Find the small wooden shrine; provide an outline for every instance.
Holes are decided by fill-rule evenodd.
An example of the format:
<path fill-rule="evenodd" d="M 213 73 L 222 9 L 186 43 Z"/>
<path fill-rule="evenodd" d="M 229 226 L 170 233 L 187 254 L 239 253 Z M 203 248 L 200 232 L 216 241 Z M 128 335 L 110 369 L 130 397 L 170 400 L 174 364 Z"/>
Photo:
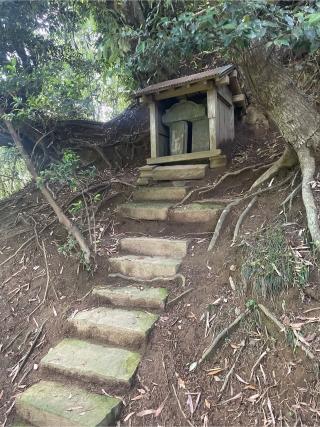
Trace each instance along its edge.
<path fill-rule="evenodd" d="M 235 107 L 245 108 L 245 96 L 241 92 L 237 76 L 237 71 L 233 65 L 228 65 L 188 76 L 155 84 L 138 91 L 135 96 L 148 105 L 150 113 L 150 128 L 151 158 L 147 159 L 147 165 L 178 163 L 193 160 L 209 159 L 211 168 L 225 164 L 225 157 L 221 151 L 220 144 L 234 140 L 234 111 Z"/>

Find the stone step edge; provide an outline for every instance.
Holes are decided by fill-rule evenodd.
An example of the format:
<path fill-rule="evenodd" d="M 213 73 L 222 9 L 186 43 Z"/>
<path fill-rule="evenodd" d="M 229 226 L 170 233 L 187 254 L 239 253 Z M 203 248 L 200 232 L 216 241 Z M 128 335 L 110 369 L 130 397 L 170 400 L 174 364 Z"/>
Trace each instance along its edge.
<path fill-rule="evenodd" d="M 146 290 L 153 289 L 159 289 L 158 295 L 148 297 L 148 294 L 143 291 L 146 289 L 141 290 L 142 285 L 129 285 L 127 286 L 97 286 L 93 288 L 92 293 L 93 298 L 97 298 L 99 301 L 103 301 L 106 303 L 116 307 L 144 308 L 154 310 L 163 310 L 166 305 L 168 297 L 168 289 L 161 287 L 156 287 L 148 286 Z M 131 290 L 137 293 L 130 296 L 130 290 Z M 124 294 L 121 294 L 121 290 L 123 290 Z M 114 289 L 118 291 L 113 293 Z M 138 294 L 140 290 L 142 295 Z"/>

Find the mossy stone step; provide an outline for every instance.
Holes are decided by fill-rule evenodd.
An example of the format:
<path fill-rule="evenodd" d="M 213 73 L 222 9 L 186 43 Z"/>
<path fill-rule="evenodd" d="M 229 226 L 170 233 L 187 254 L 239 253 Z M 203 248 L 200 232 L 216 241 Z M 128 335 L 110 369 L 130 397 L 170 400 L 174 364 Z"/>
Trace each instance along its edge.
<path fill-rule="evenodd" d="M 144 220 L 158 220 L 165 221 L 168 215 L 168 211 L 171 206 L 170 203 L 161 202 L 155 203 L 157 202 L 151 202 L 139 203 L 129 202 L 118 207 L 118 212 L 124 217 L 133 219 Z"/>
<path fill-rule="evenodd" d="M 114 257 L 109 259 L 112 271 L 122 273 L 123 275 L 145 279 L 151 279 L 157 277 L 167 277 L 175 275 L 177 272 L 181 263 L 180 259 L 160 257 L 139 256 L 131 255 L 124 255 L 126 256 Z"/>
<path fill-rule="evenodd" d="M 152 170 L 152 176 L 153 180 L 193 180 L 202 179 L 205 177 L 207 169 L 208 169 L 208 165 L 202 164 L 189 164 L 185 165 L 160 166 L 158 166 Z"/>
<path fill-rule="evenodd" d="M 120 244 L 120 249 L 137 255 L 160 256 L 176 258 L 182 258 L 187 255 L 188 240 L 175 240 L 160 238 L 136 237 L 128 238 L 121 239 Z"/>
<path fill-rule="evenodd" d="M 149 187 L 141 188 L 135 191 L 133 195 L 133 200 L 138 201 L 180 201 L 186 196 L 188 189 L 187 187 L 156 187 L 152 186 L 154 187 Z"/>
<path fill-rule="evenodd" d="M 223 207 L 223 206 L 215 204 L 203 203 L 192 203 L 173 209 L 169 214 L 169 221 L 181 223 L 213 223 L 217 221 Z"/>
<path fill-rule="evenodd" d="M 19 396 L 16 401 L 16 409 L 18 416 L 35 426 L 48 427 L 58 426 L 60 427 L 83 426 L 87 427 L 102 426 L 106 426 L 113 424 L 119 413 L 122 404 L 121 400 L 116 398 L 89 392 L 78 387 L 66 385 L 51 381 L 41 381 L 29 388 Z M 18 422 L 14 425 L 24 426 L 30 424 Z"/>
<path fill-rule="evenodd" d="M 107 303 L 117 306 L 135 307 L 153 309 L 164 309 L 168 294 L 167 289 L 163 288 L 146 287 L 146 286 L 136 285 L 138 286 L 123 286 L 119 287 L 109 286 L 99 286 L 94 288 L 92 294 Z"/>
<path fill-rule="evenodd" d="M 128 310 L 116 308 L 98 307 L 92 309 L 81 311 L 67 321 L 76 329 L 79 334 L 106 342 L 113 345 L 118 345 L 123 347 L 130 346 L 137 346 L 143 343 L 157 320 L 159 316 L 145 311 Z"/>
<path fill-rule="evenodd" d="M 122 385 L 129 386 L 140 361 L 141 356 L 137 353 L 122 349 L 100 345 L 77 339 L 66 338 L 49 351 L 47 355 L 40 361 L 40 366 L 54 373 L 62 374 L 73 378 L 100 384 L 105 386 L 114 385 Z"/>

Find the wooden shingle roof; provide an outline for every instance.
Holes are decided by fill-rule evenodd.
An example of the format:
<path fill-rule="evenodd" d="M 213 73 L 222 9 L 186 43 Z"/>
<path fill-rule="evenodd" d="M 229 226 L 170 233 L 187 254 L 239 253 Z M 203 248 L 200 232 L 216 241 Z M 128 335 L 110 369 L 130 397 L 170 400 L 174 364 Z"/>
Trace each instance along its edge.
<path fill-rule="evenodd" d="M 235 69 L 235 65 L 227 65 L 221 67 L 190 75 L 154 84 L 140 90 L 135 93 L 135 97 L 140 97 L 144 95 L 149 95 L 163 91 L 169 89 L 178 87 L 187 84 L 200 82 L 204 80 L 220 78 L 231 73 Z"/>

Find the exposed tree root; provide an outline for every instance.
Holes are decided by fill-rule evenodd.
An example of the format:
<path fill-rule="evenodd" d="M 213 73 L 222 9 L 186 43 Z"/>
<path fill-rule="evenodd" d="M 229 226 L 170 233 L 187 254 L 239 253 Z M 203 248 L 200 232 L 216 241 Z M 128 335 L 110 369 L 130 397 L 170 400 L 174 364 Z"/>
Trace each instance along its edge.
<path fill-rule="evenodd" d="M 264 188 L 253 193 L 250 192 L 242 197 L 237 198 L 228 204 L 222 212 L 218 221 L 214 232 L 211 240 L 208 247 L 208 251 L 212 250 L 219 236 L 224 222 L 228 214 L 233 207 L 237 205 L 241 202 L 249 198 L 257 196 L 271 190 L 274 190 L 280 187 L 291 179 L 291 175 L 288 175 L 286 179 L 274 186 L 270 187 Z"/>
<path fill-rule="evenodd" d="M 186 295 L 194 290 L 194 288 L 190 288 L 188 289 L 176 297 L 171 300 L 167 302 L 167 306 L 170 306 L 174 304 L 179 301 Z"/>
<path fill-rule="evenodd" d="M 314 245 L 318 251 L 320 248 L 320 230 L 318 218 L 318 214 L 317 209 L 312 191 L 311 184 L 314 180 L 315 166 L 315 159 L 313 155 L 308 147 L 301 147 L 298 152 L 298 156 L 300 164 L 302 176 L 302 197 L 306 212 L 308 228 Z"/>
<path fill-rule="evenodd" d="M 214 339 L 211 344 L 204 352 L 202 356 L 198 362 L 198 365 L 208 358 L 212 353 L 219 345 L 224 338 L 230 333 L 231 333 L 238 324 L 250 313 L 250 309 L 247 309 L 242 313 L 229 325 L 218 334 Z"/>
<path fill-rule="evenodd" d="M 234 171 L 228 172 L 219 178 L 217 182 L 210 186 L 205 186 L 191 190 L 182 200 L 175 205 L 174 204 L 173 208 L 183 204 L 191 197 L 194 193 L 199 192 L 199 194 L 203 194 L 213 190 L 225 180 L 229 177 L 234 176 L 236 176 L 244 172 L 249 170 L 256 171 L 263 168 L 267 168 L 271 165 L 269 164 L 260 163 L 255 165 L 245 167 Z"/>
<path fill-rule="evenodd" d="M 281 204 L 284 208 L 287 203 L 289 203 L 289 212 L 291 209 L 293 199 L 302 187 L 302 183 L 299 183 L 294 189 L 286 198 Z"/>
<path fill-rule="evenodd" d="M 251 186 L 250 191 L 259 186 L 274 176 L 283 168 L 290 168 L 296 165 L 298 161 L 297 156 L 294 150 L 288 145 L 280 158 L 272 164 L 270 168 L 257 179 Z"/>
<path fill-rule="evenodd" d="M 258 196 L 255 196 L 244 210 L 240 216 L 236 224 L 233 237 L 232 243 L 235 243 L 236 240 L 241 226 L 243 221 L 245 217 L 253 206 L 257 200 Z"/>
<path fill-rule="evenodd" d="M 223 384 L 220 390 L 220 395 L 219 393 L 218 401 L 220 401 L 222 397 L 224 391 L 227 387 L 230 379 L 232 376 L 235 369 L 236 364 L 238 361 L 245 347 L 245 342 L 244 340 L 239 350 L 234 362 L 232 366 L 228 372 L 226 376 Z"/>

